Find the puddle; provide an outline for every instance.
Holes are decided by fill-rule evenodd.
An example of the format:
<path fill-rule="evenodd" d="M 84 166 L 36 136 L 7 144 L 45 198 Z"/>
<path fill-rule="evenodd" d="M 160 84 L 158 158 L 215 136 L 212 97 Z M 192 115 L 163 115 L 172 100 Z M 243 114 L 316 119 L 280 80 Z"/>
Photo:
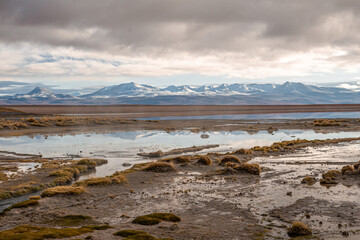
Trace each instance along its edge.
<path fill-rule="evenodd" d="M 103 158 L 108 160 L 108 164 L 98 167 L 96 172 L 91 173 L 89 176 L 83 176 L 83 178 L 91 176 L 98 177 L 110 175 L 116 171 L 122 171 L 130 166 L 123 166 L 124 163 L 136 164 L 149 160 L 136 155 L 141 152 L 150 152 L 159 150 L 166 151 L 177 148 L 215 144 L 220 144 L 218 148 L 207 149 L 197 153 L 216 152 L 227 152 L 235 149 L 269 145 L 275 142 L 286 140 L 292 140 L 297 138 L 304 139 L 324 139 L 354 137 L 359 137 L 359 132 L 317 133 L 312 130 L 305 131 L 301 130 L 281 130 L 270 134 L 266 131 L 262 131 L 255 133 L 250 133 L 243 131 L 236 131 L 228 132 L 224 131 L 214 132 L 202 132 L 196 133 L 188 131 L 178 131 L 168 133 L 164 131 L 147 131 L 119 132 L 99 134 L 92 133 L 72 135 L 50 136 L 44 136 L 40 135 L 33 137 L 24 136 L 12 137 L 0 137 L 0 151 L 15 152 L 18 154 L 38 154 L 50 158 L 70 158 L 77 159 L 85 157 L 96 158 Z"/>

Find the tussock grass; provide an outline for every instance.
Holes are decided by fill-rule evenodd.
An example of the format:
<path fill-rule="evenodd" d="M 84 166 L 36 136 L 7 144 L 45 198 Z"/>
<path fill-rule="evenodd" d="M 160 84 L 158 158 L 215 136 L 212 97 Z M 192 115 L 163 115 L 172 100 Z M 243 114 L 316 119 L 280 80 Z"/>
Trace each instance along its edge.
<path fill-rule="evenodd" d="M 225 156 L 221 159 L 220 164 L 222 166 L 227 165 L 225 164 L 230 162 L 233 163 L 241 164 L 241 160 L 238 157 L 230 155 L 226 155 L 228 156 Z"/>
<path fill-rule="evenodd" d="M 28 182 L 24 182 L 15 186 L 13 186 L 6 190 L 0 190 L 0 200 L 23 195 L 39 191 L 45 187 L 45 186 L 34 181 L 30 181 Z"/>
<path fill-rule="evenodd" d="M 7 181 L 8 179 L 7 175 L 4 173 L 0 172 L 0 181 Z"/>
<path fill-rule="evenodd" d="M 175 157 L 162 159 L 158 161 L 165 162 L 170 162 L 174 163 L 179 164 L 189 163 L 191 161 L 191 157 L 189 156 L 177 156 Z"/>
<path fill-rule="evenodd" d="M 242 163 L 244 164 L 239 164 L 238 166 L 234 168 L 235 170 L 248 172 L 248 173 L 256 175 L 260 175 L 261 172 L 261 168 L 259 164 L 255 163 Z"/>
<path fill-rule="evenodd" d="M 127 181 L 126 176 L 121 173 L 117 172 L 111 176 L 112 183 L 118 184 L 127 183 Z"/>
<path fill-rule="evenodd" d="M 78 164 L 76 165 L 85 165 L 89 168 L 93 168 L 97 166 L 104 165 L 102 164 L 107 164 L 108 162 L 107 160 L 103 159 L 82 159 L 76 163 Z"/>
<path fill-rule="evenodd" d="M 112 181 L 110 178 L 106 177 L 97 177 L 95 178 L 91 178 L 77 182 L 73 185 L 76 186 L 96 186 L 109 185 L 113 182 Z"/>
<path fill-rule="evenodd" d="M 177 171 L 172 163 L 162 162 L 153 162 L 148 164 L 143 168 L 142 169 L 143 171 L 158 172 L 170 172 Z"/>
<path fill-rule="evenodd" d="M 180 222 L 181 220 L 181 218 L 173 214 L 169 213 L 155 213 L 151 214 L 140 216 L 136 218 L 131 222 L 133 223 L 143 225 L 154 225 L 158 224 L 163 221 L 176 222 Z"/>
<path fill-rule="evenodd" d="M 122 174 L 124 173 L 119 172 L 115 172 L 113 175 L 105 177 L 90 178 L 85 180 L 79 181 L 74 184 L 74 186 L 101 186 L 114 184 L 118 184 L 127 183 L 127 180 L 125 175 Z"/>
<path fill-rule="evenodd" d="M 250 149 L 239 149 L 233 152 L 235 154 L 253 154 L 253 151 Z"/>
<path fill-rule="evenodd" d="M 72 186 L 59 186 L 55 187 L 46 189 L 42 192 L 40 196 L 44 198 L 45 197 L 52 197 L 56 195 L 79 195 L 85 192 L 85 191 L 84 187 L 80 186 L 76 187 Z"/>
<path fill-rule="evenodd" d="M 342 166 L 341 172 L 344 176 L 346 174 L 354 171 L 354 167 L 351 165 L 347 165 L 343 167 Z"/>
<path fill-rule="evenodd" d="M 26 207 L 39 205 L 39 202 L 36 200 L 25 200 L 25 201 L 14 204 L 7 208 L 3 210 L 4 211 L 0 214 L 3 215 L 4 213 L 16 208 L 26 208 Z"/>
<path fill-rule="evenodd" d="M 330 178 L 323 178 L 321 179 L 320 180 L 320 184 L 323 185 L 334 185 L 339 183 L 337 181 Z"/>
<path fill-rule="evenodd" d="M 328 126 L 338 126 L 342 125 L 336 120 L 322 119 L 316 119 L 318 120 L 314 120 L 312 124 L 315 126 L 319 126 L 323 127 Z"/>
<path fill-rule="evenodd" d="M 196 165 L 197 164 L 201 165 L 205 165 L 209 166 L 212 165 L 212 161 L 208 156 L 202 155 L 198 155 L 200 156 L 196 156 L 195 159 L 197 159 Z"/>
<path fill-rule="evenodd" d="M 316 183 L 316 179 L 314 177 L 310 176 L 308 176 L 304 177 L 301 181 L 302 184 L 305 184 L 312 185 Z"/>
<path fill-rule="evenodd" d="M 322 173 L 322 178 L 325 179 L 330 178 L 328 179 L 334 180 L 338 179 L 340 177 L 341 173 L 339 170 L 329 170 L 329 171 L 323 174 Z"/>
<path fill-rule="evenodd" d="M 292 224 L 292 225 L 288 230 L 288 234 L 291 236 L 298 236 L 307 235 L 311 235 L 312 233 L 311 229 L 305 224 L 301 222 L 297 221 Z"/>

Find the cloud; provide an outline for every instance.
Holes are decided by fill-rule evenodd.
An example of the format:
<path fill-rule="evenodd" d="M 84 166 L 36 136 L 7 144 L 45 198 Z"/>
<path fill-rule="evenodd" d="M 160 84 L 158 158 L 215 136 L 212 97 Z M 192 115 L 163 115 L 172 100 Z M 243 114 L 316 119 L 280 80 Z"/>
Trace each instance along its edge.
<path fill-rule="evenodd" d="M 359 72 L 360 14 L 360 2 L 356 0 L 311 0 L 295 1 L 273 0 L 197 0 L 145 0 L 108 0 L 104 1 L 92 0 L 81 1 L 63 0 L 2 0 L 0 4 L 0 57 L 10 59 L 0 67 L 0 74 L 8 76 L 149 76 L 163 76 L 194 73 L 211 76 L 223 75 L 233 78 L 255 79 L 290 76 L 294 77 L 330 73 L 338 69 L 353 73 Z"/>

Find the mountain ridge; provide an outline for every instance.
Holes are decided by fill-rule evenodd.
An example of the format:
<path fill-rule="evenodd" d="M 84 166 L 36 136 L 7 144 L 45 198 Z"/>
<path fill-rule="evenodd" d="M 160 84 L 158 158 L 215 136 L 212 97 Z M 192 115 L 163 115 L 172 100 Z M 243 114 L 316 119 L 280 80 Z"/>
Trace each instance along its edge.
<path fill-rule="evenodd" d="M 204 85 L 199 86 L 187 85 L 172 85 L 164 87 L 158 87 L 150 85 L 131 82 L 104 87 L 89 94 L 80 95 L 58 94 L 46 88 L 36 87 L 31 91 L 25 94 L 18 94 L 0 97 L 2 104 L 156 104 L 165 105 L 176 104 L 183 105 L 210 104 L 214 105 L 229 104 L 237 105 L 274 104 L 343 104 L 360 103 L 360 93 L 349 89 L 333 87 L 319 87 L 296 82 L 286 82 L 283 84 L 241 84 L 243 83 Z"/>

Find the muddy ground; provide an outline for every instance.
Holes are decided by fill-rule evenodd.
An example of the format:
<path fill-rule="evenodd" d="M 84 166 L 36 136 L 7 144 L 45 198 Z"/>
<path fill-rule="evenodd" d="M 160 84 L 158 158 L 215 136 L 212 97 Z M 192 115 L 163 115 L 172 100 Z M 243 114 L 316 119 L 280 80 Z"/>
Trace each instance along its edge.
<path fill-rule="evenodd" d="M 213 160 L 211 165 L 197 164 L 197 155 L 191 155 L 191 161 L 187 164 L 174 164 L 176 171 L 166 172 L 151 172 L 140 170 L 143 165 L 135 171 L 126 172 L 127 183 L 84 187 L 85 193 L 73 196 L 63 196 L 45 197 L 38 200 L 38 205 L 13 209 L 0 216 L 0 232 L 24 224 L 49 227 L 60 227 L 58 219 L 68 215 L 86 215 L 92 219 L 72 226 L 77 227 L 90 223 L 97 224 L 109 224 L 112 228 L 72 237 L 67 239 L 124 239 L 113 235 L 116 231 L 127 229 L 144 231 L 158 238 L 190 239 L 290 239 L 286 229 L 295 221 L 302 221 L 311 228 L 313 234 L 304 239 L 360 239 L 360 192 L 359 188 L 360 174 L 343 175 L 333 184 L 320 186 L 321 175 L 331 169 L 339 169 L 348 164 L 356 164 L 360 159 L 360 146 L 359 139 L 336 140 L 299 142 L 291 141 L 284 144 L 254 149 L 232 153 L 244 163 L 259 163 L 262 169 L 261 175 L 257 175 L 223 166 L 218 163 L 224 155 L 215 153 L 207 155 Z M 194 132 L 243 130 L 252 133 L 267 131 L 271 134 L 279 129 L 312 129 L 317 132 L 338 132 L 345 131 L 360 132 L 360 119 L 308 120 L 267 120 L 263 121 L 243 120 L 186 120 L 150 121 L 132 120 L 116 117 L 75 117 L 31 115 L 20 114 L 1 118 L 0 136 L 29 135 L 49 135 L 144 130 L 162 130 L 169 131 L 186 130 Z M 48 176 L 53 167 L 39 167 L 30 173 L 4 181 L 0 185 L 4 189 L 30 182 L 49 184 L 56 178 Z M 138 216 L 156 212 L 172 213 L 182 218 L 178 223 L 164 221 L 157 225 L 147 226 L 131 223 Z M 55 159 L 43 159 L 39 156 L 19 156 L 15 153 L 0 153 L 2 166 L 10 168 L 15 166 L 14 161 L 35 161 L 42 164 L 50 162 Z M 301 180 L 307 176 L 313 176 L 317 180 L 314 185 L 301 184 Z"/>
<path fill-rule="evenodd" d="M 133 171 L 123 172 L 127 179 L 127 183 L 117 184 L 106 184 L 98 186 L 87 186 L 84 194 L 73 196 L 64 196 L 44 197 L 39 200 L 39 205 L 13 209 L 0 216 L 0 230 L 10 229 L 22 224 L 51 227 L 60 227 L 57 220 L 61 217 L 69 215 L 83 215 L 90 216 L 95 224 L 108 224 L 114 228 L 73 237 L 68 239 L 124 239 L 113 235 L 116 231 L 127 229 L 141 230 L 159 238 L 188 239 L 289 239 L 287 228 L 295 221 L 302 221 L 312 229 L 313 235 L 304 239 L 341 239 L 347 236 L 355 240 L 360 234 L 360 207 L 358 203 L 360 174 L 356 172 L 351 175 L 343 175 L 342 178 L 346 179 L 346 186 L 340 183 L 334 186 L 319 185 L 319 179 L 322 173 L 335 167 L 331 160 L 327 160 L 330 165 L 318 161 L 309 166 L 298 157 L 309 151 L 316 151 L 320 153 L 336 149 L 349 152 L 349 146 L 359 143 L 359 139 L 342 139 L 340 140 L 308 141 L 289 141 L 275 144 L 266 148 L 256 148 L 226 154 L 238 157 L 242 163 L 261 163 L 262 158 L 282 164 L 289 156 L 298 159 L 298 162 L 289 162 L 289 168 L 283 167 L 279 172 L 274 163 L 264 164 L 260 175 L 250 173 L 246 171 L 236 171 L 231 167 L 225 167 L 219 163 L 224 156 L 216 153 L 208 154 L 213 163 L 209 165 L 199 163 L 199 157 L 192 156 L 188 163 L 174 163 L 175 171 L 165 172 L 155 172 L 140 170 L 148 165 L 136 166 Z M 163 221 L 157 225 L 147 226 L 131 223 L 138 216 L 155 212 L 172 213 L 180 217 L 181 221 L 177 223 Z M 308 175 L 316 176 L 316 185 L 301 184 L 301 179 Z M 359 160 L 357 154 L 348 164 L 354 164 Z M 340 168 L 347 163 L 337 162 Z M 299 174 L 293 174 L 303 167 Z"/>

